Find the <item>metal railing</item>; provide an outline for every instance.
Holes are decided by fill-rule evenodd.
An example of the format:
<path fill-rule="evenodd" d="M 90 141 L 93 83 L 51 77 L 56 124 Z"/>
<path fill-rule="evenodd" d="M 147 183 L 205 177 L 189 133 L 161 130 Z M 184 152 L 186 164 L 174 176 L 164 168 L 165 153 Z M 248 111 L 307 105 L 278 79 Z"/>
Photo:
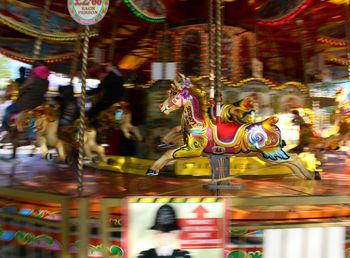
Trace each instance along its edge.
<path fill-rule="evenodd" d="M 98 241 L 101 245 L 100 251 L 104 257 L 111 257 L 111 253 L 109 249 L 116 234 L 119 238 L 122 231 L 122 226 L 111 223 L 114 208 L 118 209 L 117 217 L 121 218 L 123 203 L 123 198 L 102 198 L 99 203 L 100 207 L 96 216 L 92 218 L 90 212 L 90 201 L 89 197 L 82 197 L 73 200 L 70 196 L 21 189 L 7 188 L 0 188 L 0 199 L 9 203 L 0 210 L 1 233 L 5 227 L 10 225 L 18 229 L 17 234 L 25 231 L 29 232 L 33 232 L 32 236 L 28 235 L 26 241 L 36 236 L 35 232 L 56 232 L 60 240 L 60 250 L 53 251 L 40 249 L 40 247 L 35 245 L 28 245 L 25 249 L 22 241 L 16 237 L 11 241 L 0 240 L 0 255 L 8 249 L 13 249 L 15 253 L 3 256 L 7 258 L 16 257 L 52 257 L 68 258 L 75 257 L 84 258 L 88 257 L 90 240 L 92 236 L 92 226 L 97 228 Z M 227 197 L 228 208 L 232 214 L 235 212 L 233 208 L 238 208 L 245 211 L 248 207 L 291 206 L 289 207 L 312 205 L 316 206 L 325 205 L 338 205 L 350 210 L 350 196 L 332 196 L 291 196 L 269 197 Z M 350 226 L 350 217 L 346 216 L 339 217 L 331 217 L 318 220 L 314 220 L 305 218 L 301 219 L 284 220 L 267 220 L 259 219 L 247 221 L 243 219 L 241 220 L 231 220 L 230 226 L 232 230 L 242 229 L 247 230 L 251 229 L 255 230 L 278 229 L 325 227 L 345 227 Z M 56 220 L 41 218 L 20 214 L 16 210 L 11 208 L 15 207 L 16 203 L 36 204 L 37 206 L 49 204 L 59 210 L 60 218 Z M 77 226 L 78 228 L 75 233 L 79 243 L 79 250 L 74 254 L 70 249 L 72 234 L 71 226 Z M 72 200 L 76 204 L 77 212 L 74 218 L 71 215 Z"/>

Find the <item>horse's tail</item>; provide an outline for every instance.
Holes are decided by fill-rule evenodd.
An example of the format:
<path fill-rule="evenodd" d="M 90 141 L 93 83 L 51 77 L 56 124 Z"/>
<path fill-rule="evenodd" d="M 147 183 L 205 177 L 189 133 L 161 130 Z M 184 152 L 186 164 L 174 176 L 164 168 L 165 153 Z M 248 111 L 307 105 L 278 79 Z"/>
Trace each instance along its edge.
<path fill-rule="evenodd" d="M 289 157 L 282 148 L 283 146 L 283 142 L 281 138 L 281 134 L 280 129 L 275 125 L 278 121 L 278 116 L 271 116 L 260 123 L 264 132 L 260 137 L 258 131 L 255 136 L 256 140 L 255 146 L 263 155 L 264 159 L 276 160 L 280 159 L 285 160 L 289 159 Z M 262 143 L 258 144 L 260 139 Z M 261 140 L 265 137 L 265 141 Z"/>
<path fill-rule="evenodd" d="M 298 155 L 294 154 L 290 154 L 290 156 L 288 160 L 273 160 L 275 161 L 270 160 L 262 159 L 268 163 L 273 164 L 277 164 L 286 166 L 291 169 L 294 174 L 298 177 L 304 179 L 320 179 L 318 173 L 316 172 L 309 171 L 298 157 Z M 261 158 L 261 155 L 257 157 Z"/>
<path fill-rule="evenodd" d="M 277 116 L 272 116 L 268 118 L 263 121 L 262 122 L 263 127 L 269 130 L 269 129 L 271 130 L 273 126 L 274 128 L 276 124 L 279 120 Z"/>

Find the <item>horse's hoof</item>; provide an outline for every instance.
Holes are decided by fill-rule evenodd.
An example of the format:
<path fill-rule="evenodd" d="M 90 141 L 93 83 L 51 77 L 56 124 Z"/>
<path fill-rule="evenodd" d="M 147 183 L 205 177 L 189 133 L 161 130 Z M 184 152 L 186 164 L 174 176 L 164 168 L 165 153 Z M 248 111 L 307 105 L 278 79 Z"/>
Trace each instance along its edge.
<path fill-rule="evenodd" d="M 71 166 L 64 161 L 58 161 L 57 163 L 56 161 L 56 166 L 60 168 L 68 168 Z"/>
<path fill-rule="evenodd" d="M 95 163 L 99 163 L 100 162 L 100 158 L 96 156 L 95 155 L 92 159 L 92 162 Z"/>
<path fill-rule="evenodd" d="M 291 153 L 297 153 L 298 154 L 304 151 L 304 148 L 302 147 L 296 146 L 298 147 L 295 147 L 289 150 L 288 152 Z"/>
<path fill-rule="evenodd" d="M 282 148 L 288 145 L 286 144 L 285 140 L 282 140 L 282 144 L 281 142 Z"/>
<path fill-rule="evenodd" d="M 168 144 L 164 143 L 160 143 L 156 146 L 157 150 L 162 151 L 167 151 L 167 150 L 175 148 L 177 146 L 174 144 Z"/>
<path fill-rule="evenodd" d="M 52 161 L 54 159 L 54 155 L 52 153 L 48 153 L 45 155 L 45 159 L 49 161 Z"/>
<path fill-rule="evenodd" d="M 314 179 L 317 180 L 321 180 L 321 176 L 319 172 L 316 171 L 315 174 Z"/>
<path fill-rule="evenodd" d="M 84 159 L 83 162 L 83 164 L 91 164 L 94 162 L 92 160 L 88 159 Z"/>
<path fill-rule="evenodd" d="M 72 155 L 68 155 L 65 159 L 65 163 L 69 165 L 73 165 L 74 163 L 74 157 Z"/>
<path fill-rule="evenodd" d="M 152 169 L 148 169 L 146 172 L 146 175 L 151 176 L 156 176 L 160 173 L 159 172 Z"/>
<path fill-rule="evenodd" d="M 115 161 L 113 159 L 109 158 L 107 161 L 107 164 L 110 165 L 115 165 Z"/>

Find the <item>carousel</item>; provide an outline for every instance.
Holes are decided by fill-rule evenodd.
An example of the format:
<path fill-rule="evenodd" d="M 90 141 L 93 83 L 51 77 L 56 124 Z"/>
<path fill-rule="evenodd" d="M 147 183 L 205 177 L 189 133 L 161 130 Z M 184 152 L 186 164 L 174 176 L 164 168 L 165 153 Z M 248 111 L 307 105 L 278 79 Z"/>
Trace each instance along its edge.
<path fill-rule="evenodd" d="M 167 258 L 176 253 L 181 257 L 221 257 L 230 258 L 287 257 L 293 242 L 307 248 L 299 252 L 327 252 L 326 257 L 348 257 L 348 230 L 350 222 L 349 129 L 350 35 L 348 29 L 350 7 L 348 1 L 270 0 L 247 1 L 239 0 L 178 1 L 98 0 L 94 1 L 6 0 L 0 4 L 0 54 L 33 66 L 26 80 L 30 80 L 39 62 L 51 70 L 44 103 L 11 114 L 7 133 L 0 143 L 0 257 L 141 257 L 150 251 Z M 95 94 L 111 73 L 123 79 L 123 93 L 93 116 L 88 112 L 103 99 L 103 91 Z M 23 87 L 14 80 L 4 90 L 3 99 L 14 103 L 23 96 Z M 74 7 L 99 6 L 98 22 L 88 22 L 80 18 Z M 73 103 L 76 114 L 69 123 L 62 123 L 65 103 Z M 315 241 L 312 230 L 324 237 Z M 298 229 L 298 238 L 290 237 Z"/>

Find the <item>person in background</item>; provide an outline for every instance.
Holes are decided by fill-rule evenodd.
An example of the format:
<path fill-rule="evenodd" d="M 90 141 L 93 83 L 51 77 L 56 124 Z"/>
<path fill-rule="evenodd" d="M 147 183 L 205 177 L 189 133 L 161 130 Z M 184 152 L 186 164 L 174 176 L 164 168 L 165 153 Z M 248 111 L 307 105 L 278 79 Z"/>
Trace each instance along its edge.
<path fill-rule="evenodd" d="M 78 118 L 79 114 L 79 112 L 77 100 L 74 95 L 74 89 L 73 85 L 69 85 L 65 86 L 60 85 L 58 90 L 60 94 L 56 99 L 60 106 L 60 116 L 59 125 L 72 125 L 74 121 Z"/>
<path fill-rule="evenodd" d="M 173 207 L 167 204 L 163 204 L 158 210 L 155 219 L 154 225 L 150 229 L 154 231 L 154 238 L 152 242 L 155 244 L 155 248 L 148 249 L 143 251 L 139 254 L 137 258 L 156 258 L 160 257 L 165 258 L 191 258 L 190 253 L 186 250 L 177 249 L 176 244 L 179 240 L 179 235 L 181 228 L 178 223 L 175 211 Z"/>
<path fill-rule="evenodd" d="M 87 111 L 86 115 L 90 122 L 94 122 L 94 121 L 101 111 L 105 110 L 117 102 L 120 101 L 124 94 L 125 89 L 123 88 L 124 80 L 121 73 L 117 67 L 117 65 L 110 61 L 105 67 L 107 74 L 101 81 L 97 88 L 87 91 L 87 95 L 91 96 L 99 93 L 101 94 L 99 100 Z"/>
<path fill-rule="evenodd" d="M 2 120 L 2 125 L 0 135 L 0 140 L 2 140 L 7 133 L 9 128 L 9 120 L 12 114 L 23 111 L 29 109 L 33 109 L 41 105 L 45 102 L 45 95 L 48 90 L 49 83 L 48 79 L 50 72 L 49 68 L 41 61 L 35 61 L 33 64 L 30 76 L 27 78 L 20 88 L 19 93 L 18 99 L 14 103 L 7 107 Z"/>
<path fill-rule="evenodd" d="M 16 84 L 17 83 L 19 87 L 20 88 L 24 82 L 26 78 L 25 76 L 26 70 L 26 68 L 22 66 L 22 67 L 19 68 L 19 71 L 20 77 L 15 80 Z"/>

